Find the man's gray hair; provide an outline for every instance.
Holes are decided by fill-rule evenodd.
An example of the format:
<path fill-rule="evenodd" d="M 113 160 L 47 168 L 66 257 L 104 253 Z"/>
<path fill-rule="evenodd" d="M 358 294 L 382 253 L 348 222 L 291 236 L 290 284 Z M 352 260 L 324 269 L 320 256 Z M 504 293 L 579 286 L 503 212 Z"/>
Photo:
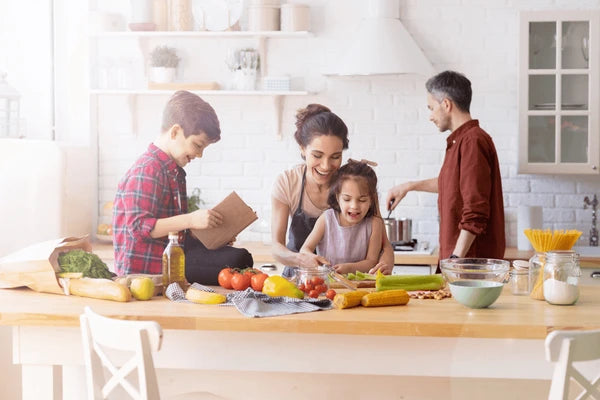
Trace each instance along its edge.
<path fill-rule="evenodd" d="M 428 92 L 439 102 L 443 101 L 444 97 L 450 100 L 461 110 L 469 113 L 472 96 L 471 83 L 463 74 L 453 71 L 444 71 L 434 76 L 427 81 L 425 85 Z"/>

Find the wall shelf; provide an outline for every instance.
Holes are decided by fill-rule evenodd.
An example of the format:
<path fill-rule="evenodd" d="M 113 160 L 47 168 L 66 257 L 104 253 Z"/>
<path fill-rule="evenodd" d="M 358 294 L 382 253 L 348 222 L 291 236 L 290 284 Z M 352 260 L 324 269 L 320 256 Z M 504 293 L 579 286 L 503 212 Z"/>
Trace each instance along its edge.
<path fill-rule="evenodd" d="M 268 91 L 260 90 L 246 91 L 224 90 L 189 90 L 189 91 L 198 95 L 209 96 L 301 96 L 311 94 L 307 91 Z M 163 90 L 133 89 L 129 90 L 125 89 L 92 89 L 89 93 L 99 95 L 172 95 L 176 90 Z"/>
<path fill-rule="evenodd" d="M 117 32 L 99 32 L 91 33 L 90 36 L 94 38 L 108 38 L 112 37 L 117 38 L 138 38 L 142 37 L 153 38 L 151 37 L 160 38 L 166 37 L 181 38 L 197 38 L 208 37 L 239 38 L 254 38 L 258 37 L 271 38 L 304 38 L 312 36 L 312 33 L 305 31 L 290 32 L 276 31 L 224 31 L 220 32 L 206 31 L 121 31 Z"/>
<path fill-rule="evenodd" d="M 301 96 L 311 94 L 307 91 L 259 91 L 261 90 L 249 91 L 215 90 L 191 90 L 189 91 L 200 96 L 260 96 L 272 98 L 273 116 L 273 129 L 276 136 L 280 141 L 282 139 L 281 126 L 281 122 L 283 107 L 283 96 Z M 175 92 L 174 90 L 114 90 L 92 89 L 89 94 L 100 96 L 124 95 L 128 97 L 128 102 L 132 119 L 132 124 L 131 129 L 134 135 L 137 131 L 136 117 L 137 113 L 137 95 L 165 95 L 169 96 Z"/>

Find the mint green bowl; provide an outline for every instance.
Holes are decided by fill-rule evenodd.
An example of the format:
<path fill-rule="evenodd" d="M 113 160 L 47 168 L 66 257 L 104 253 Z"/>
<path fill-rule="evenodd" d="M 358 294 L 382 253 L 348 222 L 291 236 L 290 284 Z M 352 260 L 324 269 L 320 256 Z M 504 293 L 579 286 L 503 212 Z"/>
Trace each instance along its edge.
<path fill-rule="evenodd" d="M 482 280 L 460 280 L 449 283 L 450 290 L 453 297 L 460 303 L 470 308 L 485 308 L 493 304 L 499 297 L 502 291 L 503 283 L 499 282 Z"/>

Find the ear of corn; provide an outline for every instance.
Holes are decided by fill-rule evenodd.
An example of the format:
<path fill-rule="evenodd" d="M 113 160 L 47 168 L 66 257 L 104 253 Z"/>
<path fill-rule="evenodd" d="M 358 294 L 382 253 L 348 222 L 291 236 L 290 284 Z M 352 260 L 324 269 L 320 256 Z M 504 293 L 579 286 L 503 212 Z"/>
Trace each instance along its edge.
<path fill-rule="evenodd" d="M 404 305 L 408 303 L 410 298 L 406 290 L 399 289 L 397 290 L 388 290 L 386 291 L 369 293 L 361 298 L 361 302 L 362 306 L 368 307 L 387 306 Z"/>
<path fill-rule="evenodd" d="M 367 295 L 368 293 L 367 291 L 363 291 L 357 290 L 359 291 L 352 291 L 344 293 L 340 293 L 336 294 L 333 300 L 333 304 L 335 308 L 340 309 L 344 309 L 348 308 L 355 307 L 361 304 L 361 300 L 363 296 Z"/>
<path fill-rule="evenodd" d="M 186 293 L 186 299 L 195 303 L 204 304 L 218 304 L 226 302 L 226 296 L 217 293 L 213 293 L 189 287 Z"/>
<path fill-rule="evenodd" d="M 440 290 L 444 285 L 444 279 L 440 274 L 430 275 L 383 275 L 379 270 L 376 279 L 376 290 L 381 291 L 402 289 L 407 291 L 430 290 Z"/>

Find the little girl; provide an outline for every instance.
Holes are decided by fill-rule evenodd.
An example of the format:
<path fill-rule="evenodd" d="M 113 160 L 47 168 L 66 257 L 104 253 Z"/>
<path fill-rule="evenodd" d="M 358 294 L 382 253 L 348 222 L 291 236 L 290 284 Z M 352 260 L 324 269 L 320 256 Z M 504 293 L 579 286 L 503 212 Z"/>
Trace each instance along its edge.
<path fill-rule="evenodd" d="M 358 271 L 367 272 L 376 265 L 382 250 L 382 240 L 383 222 L 378 211 L 377 188 L 377 178 L 375 172 L 367 163 L 376 164 L 364 160 L 359 162 L 351 159 L 338 170 L 332 180 L 328 200 L 328 204 L 331 208 L 322 213 L 303 245 L 300 251 L 306 253 L 313 253 L 316 247 L 317 255 L 324 256 L 338 273 L 346 273 Z"/>

